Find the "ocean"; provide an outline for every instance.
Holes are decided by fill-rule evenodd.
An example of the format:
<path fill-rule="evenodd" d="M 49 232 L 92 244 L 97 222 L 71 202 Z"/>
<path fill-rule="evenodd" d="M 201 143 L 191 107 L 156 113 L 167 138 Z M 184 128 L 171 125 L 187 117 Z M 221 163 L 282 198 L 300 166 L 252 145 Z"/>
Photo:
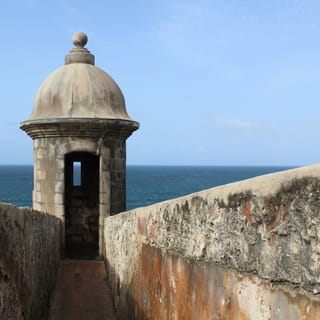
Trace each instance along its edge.
<path fill-rule="evenodd" d="M 127 168 L 127 210 L 174 198 L 220 185 L 245 179 L 265 174 L 285 170 L 293 167 L 275 166 L 129 166 Z M 33 165 L 0 165 L 0 202 L 10 203 L 20 207 L 32 207 L 33 176 Z"/>

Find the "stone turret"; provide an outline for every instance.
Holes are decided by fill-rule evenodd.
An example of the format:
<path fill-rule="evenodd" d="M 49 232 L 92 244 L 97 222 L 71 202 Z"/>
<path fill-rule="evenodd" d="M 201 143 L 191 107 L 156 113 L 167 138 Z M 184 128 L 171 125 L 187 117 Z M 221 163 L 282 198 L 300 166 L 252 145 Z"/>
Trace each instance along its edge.
<path fill-rule="evenodd" d="M 84 33 L 78 32 L 73 37 L 74 48 L 65 56 L 65 65 L 55 71 L 45 80 L 36 94 L 33 111 L 29 118 L 21 123 L 21 127 L 34 141 L 34 175 L 33 208 L 37 210 L 48 212 L 60 218 L 63 223 L 65 235 L 63 240 L 67 256 L 96 256 L 101 250 L 103 217 L 125 211 L 126 197 L 126 140 L 132 132 L 138 129 L 139 124 L 131 119 L 127 113 L 123 94 L 117 84 L 107 73 L 95 66 L 94 56 L 85 47 L 88 38 Z"/>

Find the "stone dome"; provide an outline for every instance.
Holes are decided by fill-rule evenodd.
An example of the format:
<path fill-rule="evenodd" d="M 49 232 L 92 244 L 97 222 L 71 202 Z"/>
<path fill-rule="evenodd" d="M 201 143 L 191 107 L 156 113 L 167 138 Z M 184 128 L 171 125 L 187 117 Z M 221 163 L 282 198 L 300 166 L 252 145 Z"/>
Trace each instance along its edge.
<path fill-rule="evenodd" d="M 127 115 L 124 97 L 120 89 L 113 79 L 105 72 L 94 65 L 94 56 L 84 47 L 87 41 L 87 36 L 83 33 L 76 33 L 73 37 L 73 42 L 75 46 L 65 57 L 65 65 L 55 71 L 42 83 L 36 95 L 32 114 L 25 122 L 42 122 L 47 120 L 52 121 L 56 120 L 60 122 L 68 118 L 67 122 L 73 119 L 102 119 L 133 120 Z"/>

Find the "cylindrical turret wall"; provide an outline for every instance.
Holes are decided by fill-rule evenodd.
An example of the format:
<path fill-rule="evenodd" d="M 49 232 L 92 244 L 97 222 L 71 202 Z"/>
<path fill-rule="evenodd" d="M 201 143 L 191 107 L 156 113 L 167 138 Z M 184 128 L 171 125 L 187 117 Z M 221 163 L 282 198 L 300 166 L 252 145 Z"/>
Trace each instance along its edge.
<path fill-rule="evenodd" d="M 104 217 L 118 213 L 125 210 L 126 206 L 126 147 L 125 138 L 121 137 L 107 137 L 103 139 L 97 140 L 90 138 L 77 139 L 70 137 L 63 137 L 59 138 L 40 138 L 34 140 L 34 179 L 33 202 L 33 208 L 40 211 L 51 213 L 65 221 L 66 189 L 65 181 L 66 165 L 65 159 L 66 155 L 77 152 L 92 154 L 99 157 L 99 226 L 102 226 Z M 84 218 L 78 225 L 78 230 L 82 227 L 86 228 L 86 222 Z M 99 243 L 101 244 L 102 239 L 100 235 Z"/>

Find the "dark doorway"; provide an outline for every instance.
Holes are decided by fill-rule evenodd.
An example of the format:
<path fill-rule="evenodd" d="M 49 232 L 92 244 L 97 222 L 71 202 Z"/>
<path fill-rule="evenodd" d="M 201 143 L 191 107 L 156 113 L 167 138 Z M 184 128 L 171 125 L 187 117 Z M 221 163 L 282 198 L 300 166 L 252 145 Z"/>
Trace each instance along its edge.
<path fill-rule="evenodd" d="M 99 243 L 99 156 L 94 155 L 82 152 L 76 152 L 65 155 L 65 254 L 67 258 L 84 259 L 93 259 L 98 257 Z"/>

